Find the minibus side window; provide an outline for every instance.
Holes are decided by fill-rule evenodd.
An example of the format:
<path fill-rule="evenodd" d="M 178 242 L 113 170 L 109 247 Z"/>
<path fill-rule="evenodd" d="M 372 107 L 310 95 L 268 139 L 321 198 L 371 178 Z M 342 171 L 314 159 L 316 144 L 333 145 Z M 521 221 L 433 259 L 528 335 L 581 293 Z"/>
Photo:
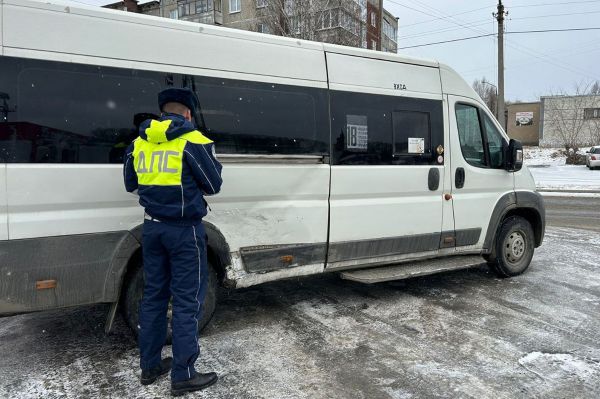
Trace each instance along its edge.
<path fill-rule="evenodd" d="M 489 154 L 490 162 L 490 167 L 493 168 L 502 169 L 504 164 L 504 152 L 505 140 L 489 117 L 484 113 L 484 120 L 487 142 Z"/>
<path fill-rule="evenodd" d="M 135 120 L 145 114 L 159 114 L 156 94 L 166 87 L 194 87 L 200 100 L 202 118 L 198 118 L 199 129 L 216 142 L 217 152 L 235 154 L 329 155 L 328 93 L 326 89 L 160 72 L 8 57 L 0 57 L 0 161 L 14 163 L 122 163 L 124 151 L 138 133 Z"/>
<path fill-rule="evenodd" d="M 462 153 L 465 160 L 470 164 L 477 167 L 487 167 L 485 151 L 484 151 L 482 131 L 477 107 L 464 104 L 457 104 L 455 109 L 460 144 Z"/>
<path fill-rule="evenodd" d="M 6 112 L 0 113 L 0 156 L 10 163 L 121 163 L 126 146 L 138 135 L 133 124 L 133 116 L 139 112 L 151 112 L 156 110 L 156 94 L 161 88 L 159 74 L 128 69 L 121 69 L 77 64 L 6 57 L 0 57 L 0 98 L 6 99 Z"/>
<path fill-rule="evenodd" d="M 440 165 L 433 153 L 439 146 L 444 147 L 443 104 L 440 100 L 340 91 L 331 91 L 331 121 L 332 159 L 334 165 Z"/>
<path fill-rule="evenodd" d="M 240 154 L 304 154 L 327 155 L 329 134 L 327 123 L 327 108 L 326 92 L 321 89 L 222 79 L 195 77 L 195 87 L 200 103 L 202 118 L 205 124 L 205 134 L 215 141 L 217 153 Z"/>
<path fill-rule="evenodd" d="M 413 111 L 403 111 L 393 111 L 393 146 L 394 156 L 414 155 L 425 156 L 431 156 L 432 151 L 430 143 L 431 141 L 430 116 L 429 112 Z"/>

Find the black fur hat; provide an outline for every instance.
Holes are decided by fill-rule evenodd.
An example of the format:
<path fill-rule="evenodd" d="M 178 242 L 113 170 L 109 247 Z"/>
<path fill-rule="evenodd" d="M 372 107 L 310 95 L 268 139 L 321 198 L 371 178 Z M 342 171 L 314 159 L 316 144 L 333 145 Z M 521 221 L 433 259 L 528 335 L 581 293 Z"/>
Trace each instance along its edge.
<path fill-rule="evenodd" d="M 191 110 L 192 114 L 195 112 L 198 105 L 198 100 L 195 93 L 191 90 L 187 88 L 169 88 L 162 91 L 158 94 L 158 104 L 161 111 L 163 107 L 166 103 L 173 102 L 179 103 L 184 105 Z"/>

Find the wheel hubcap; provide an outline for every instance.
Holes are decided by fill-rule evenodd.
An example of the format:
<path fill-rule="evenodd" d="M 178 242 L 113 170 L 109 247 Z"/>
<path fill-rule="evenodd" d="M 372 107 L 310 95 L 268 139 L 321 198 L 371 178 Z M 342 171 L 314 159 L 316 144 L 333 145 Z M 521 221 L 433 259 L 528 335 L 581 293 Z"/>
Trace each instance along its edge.
<path fill-rule="evenodd" d="M 511 263 L 515 263 L 519 261 L 523 256 L 525 252 L 526 246 L 524 237 L 522 233 L 518 231 L 516 231 L 509 234 L 505 240 L 504 244 L 506 259 Z"/>

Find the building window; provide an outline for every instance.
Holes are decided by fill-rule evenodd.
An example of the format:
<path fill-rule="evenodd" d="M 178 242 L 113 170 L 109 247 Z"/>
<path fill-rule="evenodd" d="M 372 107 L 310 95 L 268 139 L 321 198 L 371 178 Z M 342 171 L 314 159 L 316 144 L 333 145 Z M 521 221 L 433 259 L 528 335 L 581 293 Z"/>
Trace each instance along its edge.
<path fill-rule="evenodd" d="M 600 108 L 587 108 L 585 109 L 584 110 L 584 119 L 600 119 Z"/>
<path fill-rule="evenodd" d="M 354 33 L 354 22 L 349 14 L 348 14 L 343 10 L 337 8 L 323 11 L 319 13 L 319 19 L 317 23 L 317 29 L 328 29 L 333 28 L 342 27 Z"/>
<path fill-rule="evenodd" d="M 383 34 L 396 43 L 397 41 L 397 28 L 393 27 L 388 21 L 384 19 L 383 28 Z"/>
<path fill-rule="evenodd" d="M 376 13 L 372 11 L 370 15 L 371 20 L 370 22 L 373 27 L 376 27 L 377 25 L 377 15 Z"/>
<path fill-rule="evenodd" d="M 349 31 L 354 34 L 358 34 L 358 28 L 360 24 L 361 23 L 357 24 L 357 21 L 354 16 L 349 13 L 348 11 L 344 10 L 339 10 L 341 11 L 341 15 L 340 22 L 341 27 Z"/>
<path fill-rule="evenodd" d="M 256 0 L 256 8 L 263 8 L 267 6 L 267 0 Z"/>
<path fill-rule="evenodd" d="M 181 17 L 189 15 L 193 13 L 193 9 L 191 4 L 190 3 L 187 3 L 183 4 L 179 4 L 178 9 L 178 16 Z"/>
<path fill-rule="evenodd" d="M 229 0 L 229 12 L 231 13 L 240 12 L 241 10 L 241 0 Z"/>
<path fill-rule="evenodd" d="M 213 0 L 198 0 L 196 1 L 189 1 L 183 4 L 179 4 L 178 9 L 176 14 L 170 13 L 170 18 L 177 19 L 186 16 L 201 14 L 205 14 L 214 10 L 221 11 L 221 5 L 220 0 L 215 1 Z M 204 22 L 207 18 L 201 18 L 200 22 Z"/>
<path fill-rule="evenodd" d="M 300 21 L 298 16 L 293 16 L 289 18 L 290 23 L 289 24 L 290 28 L 290 32 L 297 34 L 299 34 L 301 31 Z"/>
<path fill-rule="evenodd" d="M 169 18 L 174 19 L 178 19 L 178 11 L 176 8 L 175 10 L 171 10 L 169 13 Z"/>
<path fill-rule="evenodd" d="M 260 23 L 259 25 L 258 23 L 257 31 L 260 33 L 268 34 L 269 32 L 268 26 L 266 24 L 262 23 Z"/>
<path fill-rule="evenodd" d="M 199 14 L 205 13 L 213 10 L 213 0 L 198 0 L 196 3 L 196 13 Z"/>

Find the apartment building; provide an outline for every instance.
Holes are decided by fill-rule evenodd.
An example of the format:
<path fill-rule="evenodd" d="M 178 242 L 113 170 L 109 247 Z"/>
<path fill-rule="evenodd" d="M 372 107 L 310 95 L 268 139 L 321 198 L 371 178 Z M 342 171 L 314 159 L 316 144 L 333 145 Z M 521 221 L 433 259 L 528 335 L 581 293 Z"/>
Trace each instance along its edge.
<path fill-rule="evenodd" d="M 378 0 L 154 0 L 150 1 L 138 0 L 126 0 L 109 4 L 104 7 L 201 23 L 221 25 L 232 28 L 344 45 L 397 52 L 397 39 L 398 19 L 384 9 L 382 18 Z"/>

